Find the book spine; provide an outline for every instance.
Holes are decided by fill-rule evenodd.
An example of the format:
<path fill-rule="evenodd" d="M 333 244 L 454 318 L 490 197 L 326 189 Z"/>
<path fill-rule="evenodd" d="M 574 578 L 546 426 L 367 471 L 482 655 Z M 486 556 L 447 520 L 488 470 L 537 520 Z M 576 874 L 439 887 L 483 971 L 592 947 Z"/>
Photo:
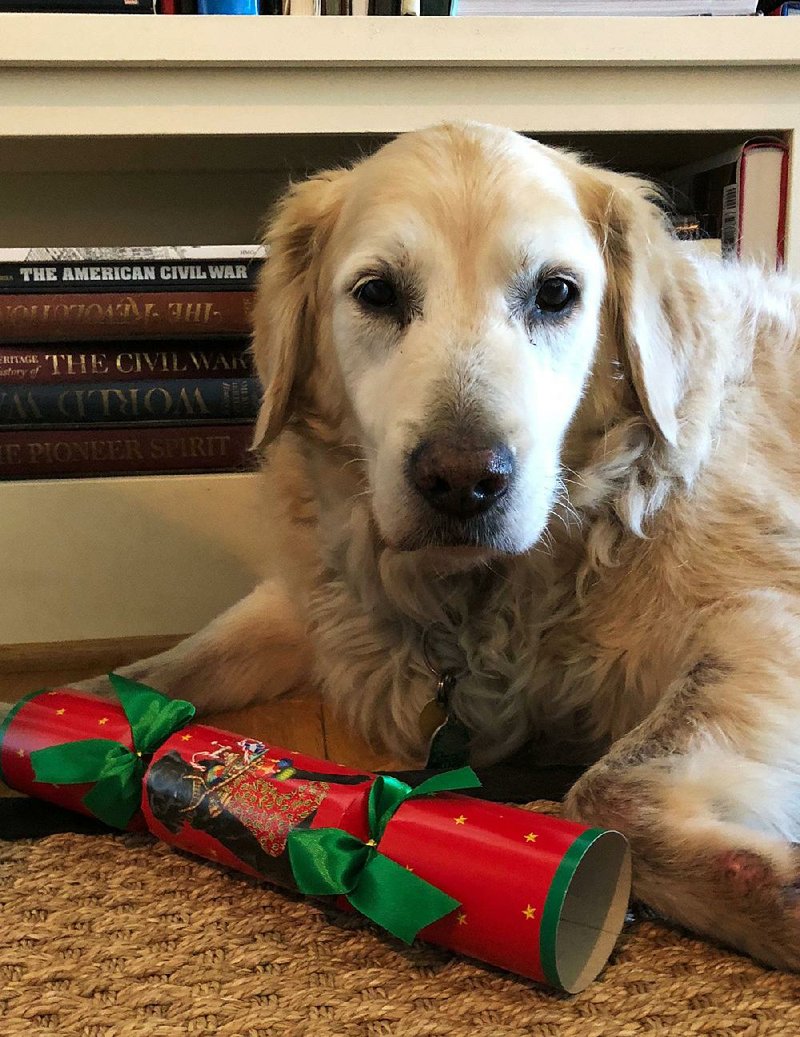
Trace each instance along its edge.
<path fill-rule="evenodd" d="M 155 14 L 154 0 L 0 0 L 0 13 L 65 13 L 98 14 L 114 13 L 129 14 Z"/>
<path fill-rule="evenodd" d="M 160 348 L 144 349 L 136 342 L 115 344 L 108 350 L 91 343 L 82 343 L 66 350 L 59 344 L 54 347 L 33 346 L 15 350 L 0 345 L 0 386 L 71 384 L 92 384 L 103 386 L 108 382 L 131 381 L 226 378 L 248 378 L 253 376 L 252 362 L 245 343 L 239 345 L 199 346 L 192 342 L 167 342 Z"/>
<path fill-rule="evenodd" d="M 262 260 L 236 261 L 188 260 L 143 262 L 120 260 L 103 260 L 94 262 L 0 262 L 0 294 L 87 292 L 118 292 L 123 289 L 147 292 L 186 290 L 240 291 L 253 289 Z"/>
<path fill-rule="evenodd" d="M 180 262 L 206 260 L 216 263 L 224 261 L 246 262 L 251 260 L 266 259 L 268 250 L 266 246 L 257 244 L 221 245 L 208 245 L 59 246 L 43 247 L 38 246 L 0 247 L 0 262 L 43 264 L 63 262 L 68 263 L 131 262 L 141 263 L 161 261 Z M 187 5 L 187 0 L 178 0 L 181 12 Z"/>
<path fill-rule="evenodd" d="M 258 407 L 258 381 L 253 378 L 207 379 L 110 382 L 96 386 L 83 386 L 64 383 L 37 385 L 0 386 L 0 427 L 26 429 L 49 425 L 86 426 L 98 427 L 120 423 L 172 424 L 246 422 L 254 420 Z"/>
<path fill-rule="evenodd" d="M 735 200 L 737 204 L 735 249 L 737 257 L 742 255 L 742 235 L 747 195 L 746 190 L 748 161 L 748 156 L 758 150 L 768 150 L 781 152 L 781 162 L 777 209 L 775 216 L 774 260 L 776 269 L 782 267 L 785 259 L 785 241 L 788 191 L 788 170 L 789 148 L 786 141 L 754 138 L 744 144 L 737 166 L 737 176 L 738 190 Z"/>
<path fill-rule="evenodd" d="M 74 476 L 243 471 L 255 468 L 255 455 L 249 452 L 252 435 L 251 425 L 202 425 L 191 428 L 179 427 L 138 427 L 107 430 L 82 429 L 0 430 L 0 480 L 20 479 L 65 478 Z"/>
<path fill-rule="evenodd" d="M 70 341 L 90 339 L 150 338 L 243 336 L 249 333 L 253 293 L 249 291 L 227 292 L 188 292 L 173 291 L 160 293 L 96 293 L 24 294 L 0 295 L 0 342 Z"/>
<path fill-rule="evenodd" d="M 720 233 L 722 255 L 727 256 L 738 254 L 739 248 L 739 239 L 741 200 L 740 184 L 737 180 L 722 188 L 722 203 Z"/>
<path fill-rule="evenodd" d="M 198 14 L 235 15 L 258 15 L 258 0 L 198 0 Z"/>

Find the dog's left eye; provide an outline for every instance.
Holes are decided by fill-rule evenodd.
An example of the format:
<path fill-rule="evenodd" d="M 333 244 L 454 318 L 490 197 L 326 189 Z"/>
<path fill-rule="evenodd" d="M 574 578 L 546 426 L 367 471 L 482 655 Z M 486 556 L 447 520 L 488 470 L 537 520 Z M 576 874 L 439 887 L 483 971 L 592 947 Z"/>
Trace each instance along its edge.
<path fill-rule="evenodd" d="M 397 306 L 397 295 L 394 287 L 389 281 L 382 278 L 373 278 L 358 285 L 353 294 L 358 301 L 374 309 L 389 309 Z"/>
<path fill-rule="evenodd" d="M 554 313 L 562 311 L 573 301 L 577 294 L 577 288 L 574 283 L 562 277 L 553 276 L 545 279 L 541 284 L 535 296 L 535 305 L 541 312 Z"/>

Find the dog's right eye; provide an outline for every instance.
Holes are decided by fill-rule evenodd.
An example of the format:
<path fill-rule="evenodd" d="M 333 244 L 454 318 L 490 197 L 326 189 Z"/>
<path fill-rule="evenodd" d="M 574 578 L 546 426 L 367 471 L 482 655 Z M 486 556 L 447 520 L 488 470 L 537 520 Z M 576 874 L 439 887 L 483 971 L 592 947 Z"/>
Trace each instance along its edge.
<path fill-rule="evenodd" d="M 373 278 L 358 285 L 354 291 L 354 297 L 361 303 L 373 309 L 384 310 L 396 307 L 398 301 L 394 286 L 387 280 L 380 278 Z"/>

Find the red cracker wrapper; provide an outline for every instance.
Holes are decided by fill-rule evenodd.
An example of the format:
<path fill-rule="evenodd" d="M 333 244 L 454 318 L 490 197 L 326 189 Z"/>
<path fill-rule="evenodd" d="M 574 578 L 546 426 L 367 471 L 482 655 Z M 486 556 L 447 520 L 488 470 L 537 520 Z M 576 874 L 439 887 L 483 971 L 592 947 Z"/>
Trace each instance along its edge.
<path fill-rule="evenodd" d="M 32 752 L 96 738 L 111 741 L 134 753 L 132 730 L 128 719 L 120 705 L 66 688 L 33 692 L 26 696 L 13 707 L 0 728 L 0 775 L 10 787 L 84 815 L 94 816 L 94 811 L 82 801 L 95 784 L 91 781 L 65 784 L 36 781 L 32 763 Z M 142 830 L 146 827 L 138 809 L 123 827 L 133 830 Z"/>
<path fill-rule="evenodd" d="M 134 758 L 149 759 L 141 795 L 141 813 L 132 813 L 125 827 L 145 825 L 156 837 L 205 858 L 292 889 L 316 894 L 336 890 L 341 907 L 355 908 L 404 939 L 420 938 L 569 992 L 581 991 L 603 967 L 622 928 L 630 885 L 630 858 L 627 843 L 619 833 L 590 828 L 521 809 L 477 800 L 451 789 L 477 784 L 469 769 L 442 776 L 415 790 L 394 779 L 376 776 L 201 724 L 171 724 L 173 732 L 140 758 L 141 734 L 121 706 L 64 689 L 24 699 L 0 729 L 0 768 L 7 783 L 20 790 L 86 813 L 96 785 L 36 781 L 35 764 L 58 762 L 36 756 L 36 750 L 95 739 L 100 726 L 119 742 L 123 768 Z M 103 772 L 106 786 L 118 779 Z"/>

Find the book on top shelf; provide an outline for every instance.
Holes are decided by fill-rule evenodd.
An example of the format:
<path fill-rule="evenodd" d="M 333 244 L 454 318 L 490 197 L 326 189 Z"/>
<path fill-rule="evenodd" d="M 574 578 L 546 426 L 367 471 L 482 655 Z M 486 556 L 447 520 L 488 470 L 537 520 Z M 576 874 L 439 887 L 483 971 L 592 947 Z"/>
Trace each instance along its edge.
<path fill-rule="evenodd" d="M 0 13 L 49 13 L 72 14 L 156 14 L 156 0 L 0 0 Z"/>
<path fill-rule="evenodd" d="M 284 4 L 284 14 L 299 16 L 317 16 L 321 14 L 322 10 L 322 0 L 283 0 Z"/>
<path fill-rule="evenodd" d="M 259 15 L 259 10 L 258 0 L 198 0 L 197 13 L 203 15 Z"/>
<path fill-rule="evenodd" d="M 752 15 L 756 13 L 757 0 L 453 0 L 453 14 L 460 16 L 654 16 L 673 16 Z"/>
<path fill-rule="evenodd" d="M 721 239 L 721 254 L 754 261 L 773 269 L 782 265 L 784 257 L 788 176 L 788 145 L 782 138 L 766 136 L 750 139 L 741 146 L 726 150 L 706 159 L 673 169 L 659 177 L 670 188 L 677 212 L 694 214 L 702 226 L 702 236 Z"/>

